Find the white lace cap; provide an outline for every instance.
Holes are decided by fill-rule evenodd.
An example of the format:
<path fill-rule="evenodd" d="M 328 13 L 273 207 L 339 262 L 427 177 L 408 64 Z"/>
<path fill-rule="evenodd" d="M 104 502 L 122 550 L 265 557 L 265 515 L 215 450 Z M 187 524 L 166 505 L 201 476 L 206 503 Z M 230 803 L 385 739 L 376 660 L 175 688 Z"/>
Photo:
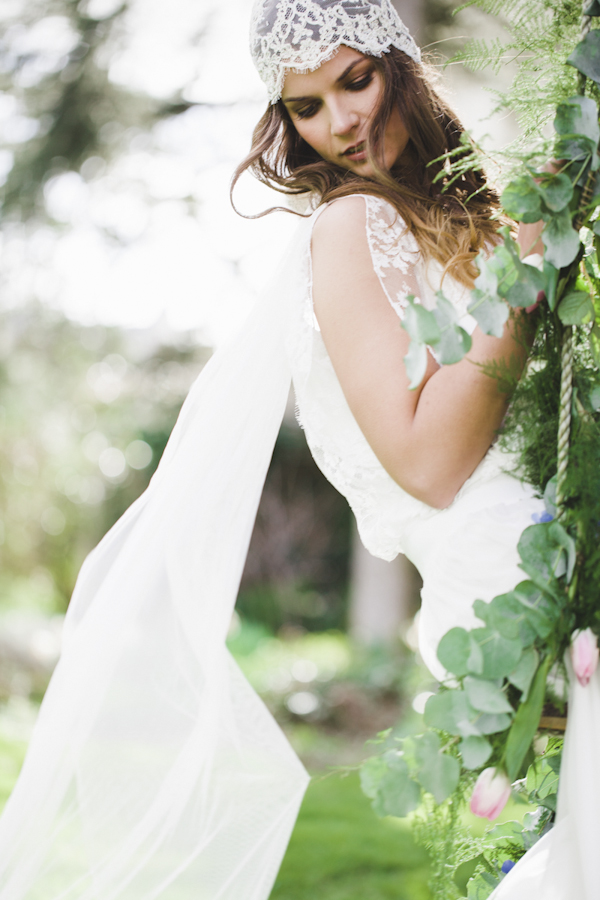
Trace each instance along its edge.
<path fill-rule="evenodd" d="M 281 97 L 286 71 L 305 72 L 313 71 L 335 55 L 340 46 L 344 45 L 367 55 L 379 57 L 393 46 L 401 50 L 414 60 L 420 62 L 420 50 L 396 11 L 390 0 L 256 0 L 252 13 L 250 33 L 251 54 L 260 76 L 267 87 L 271 103 L 276 103 Z"/>

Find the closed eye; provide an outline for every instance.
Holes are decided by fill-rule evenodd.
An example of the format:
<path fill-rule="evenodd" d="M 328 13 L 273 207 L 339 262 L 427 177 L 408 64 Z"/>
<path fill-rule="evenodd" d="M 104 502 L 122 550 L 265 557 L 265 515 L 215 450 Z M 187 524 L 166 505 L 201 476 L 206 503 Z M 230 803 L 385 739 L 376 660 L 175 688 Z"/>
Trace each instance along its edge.
<path fill-rule="evenodd" d="M 296 116 L 301 119 L 310 118 L 315 115 L 319 108 L 319 104 L 313 103 L 307 106 L 298 108 L 294 111 Z"/>
<path fill-rule="evenodd" d="M 373 75 L 371 71 L 367 75 L 353 81 L 347 84 L 346 89 L 350 91 L 358 92 L 363 90 L 367 88 L 371 83 L 373 79 Z"/>

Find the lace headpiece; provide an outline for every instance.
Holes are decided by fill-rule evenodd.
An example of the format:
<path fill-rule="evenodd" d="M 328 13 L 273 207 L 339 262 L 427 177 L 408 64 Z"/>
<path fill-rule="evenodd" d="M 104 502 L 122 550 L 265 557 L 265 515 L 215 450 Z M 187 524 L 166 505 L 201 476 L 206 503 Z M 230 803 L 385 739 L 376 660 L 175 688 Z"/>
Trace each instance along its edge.
<path fill-rule="evenodd" d="M 401 50 L 414 60 L 420 61 L 420 50 L 396 11 L 390 0 L 256 0 L 252 14 L 250 39 L 252 56 L 261 78 L 267 87 L 271 103 L 275 103 L 281 97 L 286 71 L 304 72 L 313 71 L 334 56 L 340 46 L 344 45 L 367 55 L 379 57 L 393 46 Z"/>

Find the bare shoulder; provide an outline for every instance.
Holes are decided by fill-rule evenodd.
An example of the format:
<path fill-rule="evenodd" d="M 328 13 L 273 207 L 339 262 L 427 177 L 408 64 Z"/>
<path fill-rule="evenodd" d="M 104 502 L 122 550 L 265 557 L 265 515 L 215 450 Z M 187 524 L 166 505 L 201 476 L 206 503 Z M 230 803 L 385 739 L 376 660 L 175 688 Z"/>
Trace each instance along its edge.
<path fill-rule="evenodd" d="M 329 245 L 342 235 L 345 241 L 350 238 L 359 239 L 364 236 L 367 213 L 366 201 L 364 195 L 354 194 L 333 200 L 319 215 L 313 229 L 313 248 L 325 243 Z"/>

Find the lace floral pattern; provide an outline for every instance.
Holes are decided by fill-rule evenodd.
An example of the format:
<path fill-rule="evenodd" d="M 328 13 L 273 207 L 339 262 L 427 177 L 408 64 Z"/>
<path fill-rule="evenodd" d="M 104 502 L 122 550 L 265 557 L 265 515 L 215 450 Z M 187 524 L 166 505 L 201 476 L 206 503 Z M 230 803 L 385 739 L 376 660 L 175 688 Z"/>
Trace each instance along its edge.
<path fill-rule="evenodd" d="M 342 44 L 367 55 L 379 57 L 394 45 L 416 61 L 420 61 L 420 51 L 390 0 L 257 0 L 253 10 L 250 33 L 251 54 L 261 78 L 267 87 L 271 103 L 275 103 L 281 96 L 286 70 L 291 69 L 304 72 L 313 71 L 335 54 Z"/>
<path fill-rule="evenodd" d="M 369 445 L 350 410 L 318 329 L 312 305 L 312 277 L 309 244 L 303 261 L 302 296 L 298 297 L 288 345 L 297 403 L 297 415 L 316 463 L 328 479 L 347 499 L 355 515 L 361 540 L 373 555 L 390 560 L 403 550 L 404 538 L 414 521 L 437 515 L 438 511 L 409 495 L 388 475 Z M 422 261 L 416 242 L 393 207 L 381 199 L 365 195 L 365 229 L 374 269 L 385 293 L 398 315 L 402 317 L 407 294 L 412 293 L 423 301 L 435 303 L 435 295 L 429 282 L 431 274 Z M 499 450 L 492 448 L 459 493 L 457 499 L 502 471 L 505 458 Z M 449 291 L 446 278 L 444 285 L 446 293 L 462 314 L 466 308 L 465 291 L 455 282 Z M 313 223 L 325 207 L 321 207 L 313 216 Z"/>

